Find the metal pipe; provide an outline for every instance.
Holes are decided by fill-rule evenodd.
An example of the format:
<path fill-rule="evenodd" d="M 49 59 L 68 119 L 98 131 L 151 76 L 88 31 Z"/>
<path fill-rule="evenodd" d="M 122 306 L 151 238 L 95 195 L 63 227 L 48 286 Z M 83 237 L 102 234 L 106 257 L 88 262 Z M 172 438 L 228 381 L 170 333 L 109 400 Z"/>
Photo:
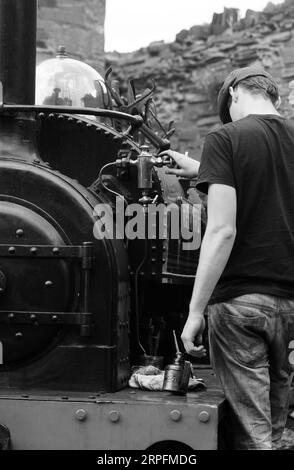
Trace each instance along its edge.
<path fill-rule="evenodd" d="M 13 104 L 34 104 L 35 100 L 35 79 L 36 57 L 36 34 L 37 12 L 37 0 L 0 0 L 0 80 L 3 85 L 3 99 L 4 103 Z"/>
<path fill-rule="evenodd" d="M 31 113 L 35 112 L 40 113 L 66 114 L 81 115 L 92 115 L 102 117 L 107 117 L 117 119 L 122 119 L 128 121 L 136 127 L 140 127 L 143 122 L 143 118 L 138 115 L 132 115 L 121 112 L 114 110 L 94 108 L 82 107 L 73 107 L 45 105 L 35 105 L 33 106 L 29 105 L 7 104 L 3 104 L 0 108 L 0 113 L 7 111 L 10 112 L 24 112 Z"/>
<path fill-rule="evenodd" d="M 156 147 L 162 151 L 170 148 L 170 144 L 169 140 L 160 137 L 150 128 L 143 123 L 143 118 L 138 115 L 132 115 L 119 111 L 106 109 L 70 107 L 46 105 L 27 106 L 23 105 L 11 105 L 5 104 L 1 106 L 0 102 L 0 114 L 5 111 L 18 112 L 34 112 L 43 113 L 66 114 L 94 115 L 96 116 L 107 117 L 115 119 L 124 119 L 132 124 L 136 130 L 137 127 L 143 135 Z"/>

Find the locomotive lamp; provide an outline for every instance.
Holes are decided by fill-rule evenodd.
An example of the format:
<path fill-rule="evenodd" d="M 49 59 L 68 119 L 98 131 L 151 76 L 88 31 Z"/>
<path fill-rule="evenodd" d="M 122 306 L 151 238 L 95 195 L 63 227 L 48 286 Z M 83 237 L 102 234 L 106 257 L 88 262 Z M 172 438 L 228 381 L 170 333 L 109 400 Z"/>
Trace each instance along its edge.
<path fill-rule="evenodd" d="M 94 108 L 106 109 L 110 109 L 110 97 L 102 77 L 94 68 L 83 62 L 70 58 L 67 53 L 65 46 L 58 47 L 56 58 L 51 58 L 40 63 L 36 69 L 36 105 L 70 106 Z"/>

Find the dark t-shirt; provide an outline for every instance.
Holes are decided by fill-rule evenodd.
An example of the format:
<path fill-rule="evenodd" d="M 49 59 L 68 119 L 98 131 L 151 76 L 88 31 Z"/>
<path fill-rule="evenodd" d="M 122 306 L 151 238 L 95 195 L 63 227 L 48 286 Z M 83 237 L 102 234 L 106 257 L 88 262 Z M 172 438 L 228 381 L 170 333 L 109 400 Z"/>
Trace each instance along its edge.
<path fill-rule="evenodd" d="M 280 116 L 268 114 L 269 115 L 250 115 L 242 119 L 225 125 L 220 129 L 207 134 L 203 150 L 197 185 L 198 190 L 207 193 L 209 183 L 219 183 L 235 187 L 237 196 L 237 232 L 235 242 L 227 264 L 211 298 L 210 303 L 220 302 L 242 295 L 252 293 L 261 293 L 294 298 L 294 123 Z"/>

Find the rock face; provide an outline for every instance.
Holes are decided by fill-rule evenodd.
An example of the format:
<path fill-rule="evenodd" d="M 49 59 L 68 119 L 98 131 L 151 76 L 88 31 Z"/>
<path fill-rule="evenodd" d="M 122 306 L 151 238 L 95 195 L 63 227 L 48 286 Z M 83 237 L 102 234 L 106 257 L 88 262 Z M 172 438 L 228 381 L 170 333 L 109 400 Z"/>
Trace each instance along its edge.
<path fill-rule="evenodd" d="M 38 7 L 37 58 L 38 62 L 44 59 L 55 56 L 58 45 L 65 45 L 70 56 L 79 60 L 84 60 L 102 73 L 104 69 L 104 31 L 105 9 L 106 0 L 38 0 Z"/>
<path fill-rule="evenodd" d="M 220 124 L 216 108 L 216 100 L 221 83 L 227 74 L 235 68 L 256 64 L 260 65 L 270 72 L 279 83 L 282 101 L 281 111 L 284 115 L 294 119 L 294 109 L 289 102 L 289 82 L 294 80 L 294 38 L 293 34 L 294 16 L 294 0 L 288 0 L 278 5 L 268 4 L 263 12 L 248 10 L 245 17 L 241 19 L 237 9 L 225 9 L 223 14 L 214 15 L 211 25 L 193 26 L 190 30 L 183 30 L 177 36 L 175 42 L 168 44 L 161 42 L 152 43 L 149 47 L 128 54 L 106 53 L 106 66 L 112 65 L 114 78 L 120 79 L 122 93 L 126 90 L 127 79 L 136 78 L 136 84 L 139 91 L 151 86 L 153 79 L 156 84 L 156 99 L 158 115 L 164 124 L 173 119 L 177 132 L 172 138 L 172 146 L 181 151 L 186 151 L 199 158 L 204 137 L 208 131 L 217 128 Z"/>

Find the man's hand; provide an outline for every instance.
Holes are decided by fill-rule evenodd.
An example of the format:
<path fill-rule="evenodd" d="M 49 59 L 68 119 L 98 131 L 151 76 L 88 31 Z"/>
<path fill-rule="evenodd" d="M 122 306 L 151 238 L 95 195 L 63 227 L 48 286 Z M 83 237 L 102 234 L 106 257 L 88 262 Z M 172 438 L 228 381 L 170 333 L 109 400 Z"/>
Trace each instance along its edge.
<path fill-rule="evenodd" d="M 172 158 L 181 169 L 170 169 L 166 170 L 166 174 L 173 174 L 179 176 L 190 178 L 193 178 L 197 176 L 200 162 L 189 157 L 188 156 L 175 151 L 169 150 L 161 152 L 158 156 L 164 159 L 164 157 Z"/>
<path fill-rule="evenodd" d="M 197 357 L 203 357 L 206 355 L 206 351 L 202 343 L 202 334 L 204 330 L 205 326 L 205 320 L 203 315 L 192 315 L 190 314 L 187 320 L 181 335 L 181 339 L 184 345 L 186 352 L 191 355 Z"/>

